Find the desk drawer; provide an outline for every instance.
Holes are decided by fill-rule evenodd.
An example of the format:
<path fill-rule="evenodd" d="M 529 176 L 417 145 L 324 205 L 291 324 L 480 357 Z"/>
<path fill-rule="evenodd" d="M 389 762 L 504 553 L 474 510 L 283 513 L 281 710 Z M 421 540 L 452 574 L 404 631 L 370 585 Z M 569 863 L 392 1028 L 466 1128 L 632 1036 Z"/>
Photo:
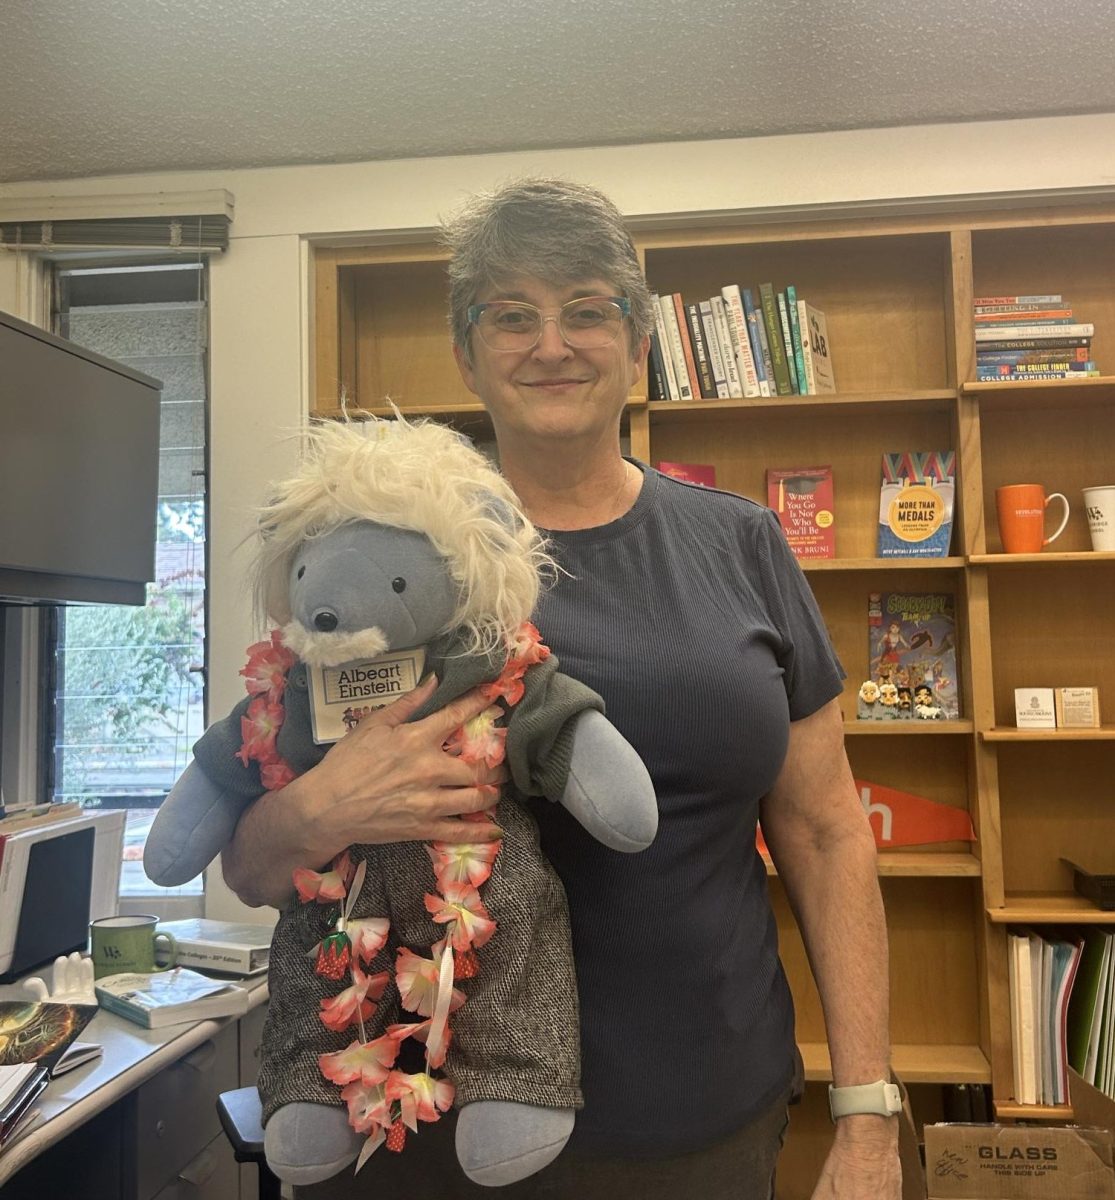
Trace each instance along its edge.
<path fill-rule="evenodd" d="M 124 1133 L 124 1161 L 135 1164 L 134 1190 L 127 1189 L 137 1200 L 149 1200 L 174 1181 L 180 1172 L 218 1138 L 223 1136 L 216 1110 L 216 1101 L 220 1092 L 238 1087 L 238 1025 L 233 1021 L 184 1057 L 141 1085 L 128 1099 L 129 1114 Z"/>
<path fill-rule="evenodd" d="M 222 1133 L 179 1172 L 175 1179 L 156 1195 L 155 1200 L 240 1200 L 240 1168 L 235 1159 L 231 1145 Z"/>

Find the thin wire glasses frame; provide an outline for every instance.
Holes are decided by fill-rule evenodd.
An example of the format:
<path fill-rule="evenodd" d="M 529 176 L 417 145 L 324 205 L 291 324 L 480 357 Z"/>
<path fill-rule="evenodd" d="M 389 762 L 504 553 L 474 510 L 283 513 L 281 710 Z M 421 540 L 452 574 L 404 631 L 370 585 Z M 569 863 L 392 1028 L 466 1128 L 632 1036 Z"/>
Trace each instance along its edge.
<path fill-rule="evenodd" d="M 604 296 L 577 297 L 563 305 L 555 312 L 545 313 L 533 304 L 517 301 L 495 301 L 470 305 L 466 314 L 468 323 L 476 327 L 478 335 L 488 348 L 498 352 L 521 352 L 531 350 L 540 343 L 546 321 L 555 321 L 563 341 L 571 347 L 581 349 L 600 348 L 618 340 L 624 321 L 630 314 L 630 302 L 626 297 Z"/>

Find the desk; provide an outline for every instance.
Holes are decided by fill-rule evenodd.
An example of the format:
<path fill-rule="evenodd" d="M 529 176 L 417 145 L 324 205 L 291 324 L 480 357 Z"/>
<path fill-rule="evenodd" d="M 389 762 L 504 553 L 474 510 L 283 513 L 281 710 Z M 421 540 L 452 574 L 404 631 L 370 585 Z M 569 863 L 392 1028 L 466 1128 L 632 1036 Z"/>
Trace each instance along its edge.
<path fill-rule="evenodd" d="M 259 1009 L 268 999 L 266 975 L 243 982 L 250 990 L 249 1012 L 240 1018 L 223 1018 L 150 1030 L 105 1011 L 100 1011 L 79 1037 L 103 1045 L 103 1057 L 52 1080 L 36 1104 L 43 1116 L 26 1134 L 0 1152 L 0 1187 L 47 1150 L 132 1094 L 168 1068 L 174 1066 L 238 1023 L 258 1027 Z M 233 1066 L 224 1064 L 233 1078 L 232 1086 L 253 1082 L 255 1078 L 243 1079 L 239 1061 Z M 0 999 L 24 996 L 15 987 L 0 987 Z M 136 1175 L 136 1164 L 129 1165 L 124 1173 Z M 80 1172 L 82 1164 L 74 1163 L 71 1167 Z"/>

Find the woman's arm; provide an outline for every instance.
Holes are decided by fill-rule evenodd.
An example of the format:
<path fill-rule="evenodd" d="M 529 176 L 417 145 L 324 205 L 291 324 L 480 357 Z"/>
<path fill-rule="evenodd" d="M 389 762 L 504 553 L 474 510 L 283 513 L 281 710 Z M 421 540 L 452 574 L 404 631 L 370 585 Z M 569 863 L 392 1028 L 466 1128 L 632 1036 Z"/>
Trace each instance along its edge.
<path fill-rule="evenodd" d="M 854 784 L 843 745 L 843 721 L 836 699 L 807 718 L 791 723 L 788 753 L 777 782 L 761 806 L 761 828 L 801 931 L 824 1011 L 834 1082 L 839 1087 L 890 1078 L 888 947 L 884 911 L 877 877 L 875 841 Z M 899 1200 L 901 1187 L 896 1118 L 857 1114 L 838 1120 L 834 1143 L 813 1198 L 842 1196 L 852 1200 Z"/>
<path fill-rule="evenodd" d="M 430 680 L 404 698 L 370 715 L 330 750 L 321 763 L 280 790 L 261 797 L 242 814 L 232 840 L 222 853 L 222 870 L 228 886 L 249 906 L 283 906 L 293 894 L 292 873 L 297 866 L 319 868 L 350 844 L 424 840 L 475 842 L 495 840 L 501 832 L 489 822 L 464 823 L 455 818 L 493 806 L 505 769 L 466 764 L 441 750 L 451 732 L 489 707 L 491 702 L 474 690 L 420 721 L 407 724 L 407 718 L 429 698 L 437 683 Z"/>

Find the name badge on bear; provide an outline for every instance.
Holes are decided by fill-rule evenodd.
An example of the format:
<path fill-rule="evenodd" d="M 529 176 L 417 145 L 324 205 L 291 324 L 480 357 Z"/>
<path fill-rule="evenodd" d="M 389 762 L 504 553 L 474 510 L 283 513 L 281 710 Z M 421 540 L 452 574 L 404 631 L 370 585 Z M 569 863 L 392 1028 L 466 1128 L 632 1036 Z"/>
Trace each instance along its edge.
<path fill-rule="evenodd" d="M 313 736 L 316 744 L 334 743 L 356 727 L 365 716 L 414 690 L 423 676 L 425 660 L 425 647 L 410 650 L 387 653 L 376 658 L 354 661 L 337 666 L 308 668 L 310 705 Z"/>

